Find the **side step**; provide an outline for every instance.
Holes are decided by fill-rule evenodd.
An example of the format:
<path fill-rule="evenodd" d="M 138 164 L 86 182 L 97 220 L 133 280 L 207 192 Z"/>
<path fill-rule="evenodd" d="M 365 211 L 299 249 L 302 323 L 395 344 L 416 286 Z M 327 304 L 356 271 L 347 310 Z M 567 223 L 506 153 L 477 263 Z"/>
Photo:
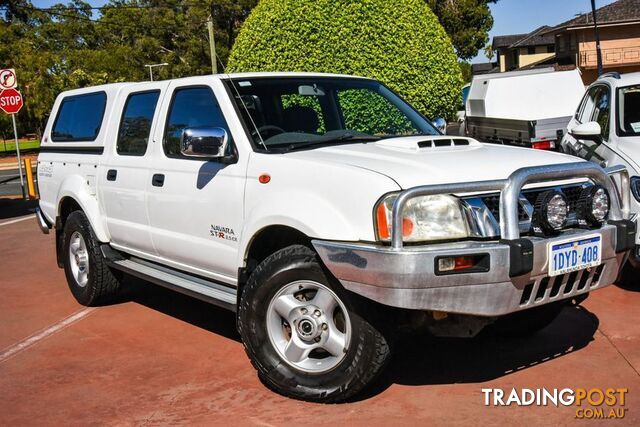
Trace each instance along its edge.
<path fill-rule="evenodd" d="M 135 257 L 125 258 L 118 252 L 103 244 L 102 251 L 109 265 L 113 268 L 124 272 L 128 274 L 167 288 L 205 301 L 235 312 L 237 301 L 237 289 L 209 280 Z"/>

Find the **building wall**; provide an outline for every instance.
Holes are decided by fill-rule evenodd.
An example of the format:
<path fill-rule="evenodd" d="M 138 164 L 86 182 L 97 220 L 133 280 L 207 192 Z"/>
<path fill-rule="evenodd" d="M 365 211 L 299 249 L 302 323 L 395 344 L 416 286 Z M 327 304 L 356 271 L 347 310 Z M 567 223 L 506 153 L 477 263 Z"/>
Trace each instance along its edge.
<path fill-rule="evenodd" d="M 547 46 L 535 46 L 535 54 L 528 54 L 528 48 L 520 48 L 519 66 L 522 67 L 550 58 L 556 54 L 552 52 L 548 54 Z"/>
<path fill-rule="evenodd" d="M 514 49 L 498 50 L 498 60 L 500 68 L 500 72 L 505 72 L 520 68 L 552 57 L 554 53 L 548 53 L 548 46 L 535 46 L 535 53 L 529 54 L 527 47 Z"/>
<path fill-rule="evenodd" d="M 506 70 L 505 58 L 503 54 L 499 51 L 498 52 L 497 56 L 499 68 L 500 72 L 505 72 Z"/>
<path fill-rule="evenodd" d="M 499 63 L 501 72 L 509 71 L 517 67 L 517 62 L 514 57 L 514 49 L 508 50 L 498 50 L 499 58 Z"/>
<path fill-rule="evenodd" d="M 611 27 L 599 27 L 603 64 L 604 68 L 626 67 L 640 65 L 640 24 L 634 24 Z M 578 56 L 577 54 L 578 65 L 582 68 L 588 69 L 597 67 L 597 59 L 595 37 L 593 29 L 583 29 L 579 30 L 575 30 L 578 47 Z"/>

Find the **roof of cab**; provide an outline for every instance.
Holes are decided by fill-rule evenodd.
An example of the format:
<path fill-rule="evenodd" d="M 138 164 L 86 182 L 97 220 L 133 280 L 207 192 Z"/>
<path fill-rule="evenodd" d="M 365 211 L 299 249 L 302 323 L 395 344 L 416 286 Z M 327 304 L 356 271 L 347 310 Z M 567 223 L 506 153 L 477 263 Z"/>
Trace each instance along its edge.
<path fill-rule="evenodd" d="M 246 73 L 237 73 L 195 76 L 158 81 L 157 83 L 173 81 L 178 81 L 186 83 L 190 82 L 199 83 L 208 79 L 218 79 L 222 80 L 233 79 L 240 79 L 290 77 L 315 77 L 367 79 L 366 77 L 340 74 L 303 72 L 250 72 Z M 129 82 L 113 83 L 70 90 L 63 92 L 64 96 L 80 95 L 85 93 L 103 91 L 108 93 L 112 93 L 128 87 L 150 83 L 147 81 L 142 82 Z"/>
<path fill-rule="evenodd" d="M 601 76 L 596 82 L 606 80 L 611 83 L 615 86 L 625 86 L 631 84 L 636 84 L 640 83 L 640 72 L 635 72 L 631 73 L 606 73 Z"/>

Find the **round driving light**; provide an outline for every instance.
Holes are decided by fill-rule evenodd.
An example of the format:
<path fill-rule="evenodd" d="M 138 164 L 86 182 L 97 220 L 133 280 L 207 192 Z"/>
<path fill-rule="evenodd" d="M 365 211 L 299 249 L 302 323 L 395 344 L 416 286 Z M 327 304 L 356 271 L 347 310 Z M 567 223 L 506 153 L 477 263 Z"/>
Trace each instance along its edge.
<path fill-rule="evenodd" d="M 540 194 L 537 199 L 535 205 L 533 219 L 533 228 L 536 233 L 549 234 L 556 233 L 566 225 L 569 211 L 567 200 L 563 193 L 555 190 L 551 190 Z"/>
<path fill-rule="evenodd" d="M 578 220 L 580 225 L 587 226 L 599 226 L 607 219 L 610 208 L 610 200 L 609 195 L 606 189 L 598 184 L 582 190 L 578 205 Z"/>

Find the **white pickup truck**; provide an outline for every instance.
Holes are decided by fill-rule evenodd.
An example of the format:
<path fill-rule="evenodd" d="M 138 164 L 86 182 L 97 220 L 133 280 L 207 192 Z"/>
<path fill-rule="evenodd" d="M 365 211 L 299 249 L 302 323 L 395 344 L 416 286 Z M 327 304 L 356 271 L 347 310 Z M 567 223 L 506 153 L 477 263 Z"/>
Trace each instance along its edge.
<path fill-rule="evenodd" d="M 442 136 L 429 121 L 381 83 L 369 79 L 328 74 L 260 73 L 195 77 L 168 81 L 114 84 L 63 92 L 56 100 L 43 137 L 37 171 L 41 198 L 37 218 L 44 233 L 54 228 L 59 266 L 64 268 L 71 292 L 82 305 L 102 304 L 116 296 L 124 272 L 237 311 L 237 326 L 247 353 L 265 384 L 283 395 L 312 401 L 335 402 L 351 397 L 373 381 L 389 357 L 391 339 L 402 327 L 422 325 L 438 335 L 472 335 L 495 321 L 522 335 L 549 324 L 566 301 L 575 301 L 614 281 L 634 242 L 635 224 L 629 220 L 628 179 L 625 168 L 608 169 L 562 154 L 483 144 L 469 138 Z M 621 176 L 622 198 L 609 175 Z"/>
<path fill-rule="evenodd" d="M 614 72 L 603 75 L 588 87 L 576 111 L 567 128 L 567 133 L 562 141 L 561 147 L 564 152 L 578 156 L 604 167 L 608 165 L 624 165 L 631 176 L 631 187 L 632 191 L 631 210 L 636 213 L 640 212 L 640 72 L 621 74 Z M 624 280 L 629 284 L 638 284 L 640 273 L 640 232 L 636 238 L 636 248 L 633 252 L 624 275 Z"/>

